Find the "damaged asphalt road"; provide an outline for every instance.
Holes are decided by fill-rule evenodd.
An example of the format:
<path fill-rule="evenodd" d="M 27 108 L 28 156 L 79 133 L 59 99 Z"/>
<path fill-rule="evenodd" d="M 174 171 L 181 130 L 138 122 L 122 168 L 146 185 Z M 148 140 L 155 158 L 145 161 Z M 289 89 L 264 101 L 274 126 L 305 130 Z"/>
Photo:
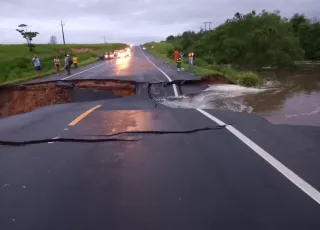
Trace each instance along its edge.
<path fill-rule="evenodd" d="M 69 229 L 251 229 L 320 229 L 319 166 L 320 161 L 319 128 L 302 126 L 273 125 L 264 119 L 255 115 L 217 110 L 171 109 L 158 102 L 164 97 L 185 94 L 200 89 L 204 85 L 181 84 L 186 80 L 198 80 L 189 73 L 179 73 L 165 63 L 136 48 L 128 62 L 109 62 L 64 80 L 62 76 L 52 76 L 31 82 L 58 82 L 59 87 L 73 88 L 76 94 L 68 94 L 71 103 L 58 103 L 14 116 L 8 116 L 0 119 L 0 140 L 10 142 L 0 146 L 0 229 L 44 229 L 48 230 Z M 83 84 L 83 80 L 118 83 L 131 82 L 134 86 L 135 93 L 130 95 L 115 95 L 110 88 L 75 87 L 76 82 Z M 154 65 L 161 69 L 171 80 L 161 73 Z M 40 143 L 25 143 L 36 140 Z"/>
<path fill-rule="evenodd" d="M 217 126 L 213 127 L 209 127 L 190 130 L 174 131 L 158 131 L 154 130 L 150 131 L 136 131 L 128 132 L 130 131 L 101 135 L 87 135 L 85 136 L 96 137 L 93 139 L 87 139 L 81 138 L 83 139 L 67 138 L 59 138 L 45 139 L 26 141 L 1 141 L 0 139 L 0 145 L 11 146 L 20 146 L 36 144 L 52 142 L 67 142 L 88 143 L 94 143 L 118 141 L 138 141 L 143 139 L 139 138 L 141 139 L 127 139 L 105 138 L 96 138 L 99 137 L 112 137 L 124 134 L 154 134 L 158 135 L 169 134 L 188 134 L 202 131 L 215 130 L 221 129 L 227 127 L 225 126 Z"/>

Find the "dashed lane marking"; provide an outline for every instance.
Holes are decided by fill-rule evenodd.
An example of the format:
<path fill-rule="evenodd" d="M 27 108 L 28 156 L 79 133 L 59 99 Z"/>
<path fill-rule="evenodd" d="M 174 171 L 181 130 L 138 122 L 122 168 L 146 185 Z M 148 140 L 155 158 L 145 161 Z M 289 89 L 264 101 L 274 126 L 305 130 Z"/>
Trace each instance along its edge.
<path fill-rule="evenodd" d="M 69 122 L 69 126 L 73 126 L 75 125 L 88 115 L 92 112 L 102 106 L 100 105 L 98 105 L 86 111 L 79 116 L 70 123 Z"/>

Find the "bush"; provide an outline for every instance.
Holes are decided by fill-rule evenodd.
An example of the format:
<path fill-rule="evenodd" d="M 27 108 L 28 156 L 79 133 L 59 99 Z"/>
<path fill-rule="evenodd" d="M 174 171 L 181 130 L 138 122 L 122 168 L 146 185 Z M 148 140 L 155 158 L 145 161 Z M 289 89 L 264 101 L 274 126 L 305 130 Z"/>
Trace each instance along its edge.
<path fill-rule="evenodd" d="M 174 49 L 168 49 L 167 52 L 167 57 L 169 58 L 173 58 Z"/>
<path fill-rule="evenodd" d="M 241 85 L 248 87 L 252 87 L 261 86 L 261 81 L 257 75 L 255 73 L 251 72 L 243 72 L 238 74 L 238 78 L 237 82 L 240 86 Z"/>
<path fill-rule="evenodd" d="M 203 60 L 209 64 L 211 64 L 215 63 L 215 59 L 214 55 L 204 55 L 203 59 L 205 59 Z"/>
<path fill-rule="evenodd" d="M 208 67 L 209 66 L 207 62 L 201 58 L 195 58 L 194 63 L 194 65 L 202 67 Z"/>

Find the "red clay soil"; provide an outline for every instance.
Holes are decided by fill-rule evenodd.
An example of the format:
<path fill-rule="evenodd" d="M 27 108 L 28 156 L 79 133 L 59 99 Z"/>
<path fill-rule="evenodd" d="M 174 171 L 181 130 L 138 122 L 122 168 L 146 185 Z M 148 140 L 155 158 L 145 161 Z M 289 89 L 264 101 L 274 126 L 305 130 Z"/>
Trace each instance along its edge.
<path fill-rule="evenodd" d="M 78 88 L 89 88 L 93 90 L 94 91 L 112 91 L 113 94 L 119 96 L 123 97 L 135 95 L 136 92 L 136 88 L 134 84 L 127 82 L 123 82 L 105 81 L 82 81 L 78 82 L 75 82 L 75 87 Z"/>
<path fill-rule="evenodd" d="M 211 76 L 206 76 L 202 77 L 201 82 L 201 84 L 213 85 L 220 84 L 232 84 L 232 82 L 226 77 L 222 75 L 209 75 Z"/>
<path fill-rule="evenodd" d="M 89 88 L 95 91 L 110 91 L 108 90 L 114 91 L 112 90 L 120 92 L 123 90 L 124 91 L 124 95 L 120 95 L 116 94 L 119 96 L 127 96 L 128 92 L 126 91 L 132 91 L 130 95 L 134 95 L 135 93 L 136 88 L 134 84 L 127 82 L 104 81 L 103 81 L 75 81 L 75 87 L 78 88 Z"/>
<path fill-rule="evenodd" d="M 42 107 L 47 105 L 67 103 L 70 101 L 69 94 L 71 89 L 62 87 L 57 87 L 55 83 L 50 83 L 46 84 L 42 84 L 29 86 L 6 86 L 0 88 L 0 117 L 4 117 L 31 111 L 37 108 Z"/>
<path fill-rule="evenodd" d="M 40 83 L 42 84 L 28 85 L 12 85 L 4 86 L 0 87 L 0 118 L 4 117 L 32 111 L 38 108 L 43 107 L 48 105 L 70 103 L 70 94 L 72 87 L 69 88 L 61 86 L 58 86 L 54 83 Z M 83 81 L 79 82 L 75 82 L 74 87 L 79 88 L 89 88 L 95 91 L 111 91 L 115 95 L 123 97 L 128 96 L 134 95 L 136 91 L 136 88 L 134 84 L 124 82 L 100 81 Z"/>
<path fill-rule="evenodd" d="M 209 76 L 203 76 L 200 81 L 196 80 L 191 80 L 186 82 L 185 84 L 188 85 L 209 85 L 226 84 L 233 84 L 228 78 L 222 75 L 211 75 Z"/>

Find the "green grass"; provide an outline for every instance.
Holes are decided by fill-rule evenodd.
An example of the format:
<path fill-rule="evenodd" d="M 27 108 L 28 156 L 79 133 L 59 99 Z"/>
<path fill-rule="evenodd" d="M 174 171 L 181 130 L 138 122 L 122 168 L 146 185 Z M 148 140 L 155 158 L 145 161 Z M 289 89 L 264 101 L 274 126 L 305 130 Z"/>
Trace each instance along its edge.
<path fill-rule="evenodd" d="M 56 55 L 60 58 L 61 66 L 63 67 L 64 54 L 68 53 L 71 55 L 76 54 L 78 58 L 78 66 L 86 65 L 96 61 L 96 56 L 101 55 L 105 52 L 121 49 L 126 47 L 126 44 L 118 43 L 114 44 L 76 44 L 58 45 L 40 44 L 36 46 L 33 52 L 29 52 L 27 45 L 0 45 L 0 84 L 7 83 L 15 83 L 33 78 L 36 75 L 33 64 L 32 59 L 35 53 L 39 57 L 41 64 L 41 76 L 45 76 L 56 72 L 53 60 Z M 78 52 L 74 49 L 81 49 L 83 48 L 87 48 L 88 52 Z"/>
<path fill-rule="evenodd" d="M 231 68 L 227 66 L 211 65 L 208 64 L 204 61 L 197 55 L 194 61 L 194 68 L 189 67 L 187 57 L 183 57 L 183 68 L 187 71 L 191 72 L 201 77 L 219 76 L 224 77 L 234 84 L 237 84 L 245 86 L 254 87 L 261 87 L 262 82 L 258 75 L 252 72 L 248 71 L 236 71 Z M 174 48 L 173 44 L 166 42 L 152 42 L 144 44 L 144 45 L 150 53 L 159 58 L 173 65 L 175 65 L 173 58 L 173 54 Z"/>

